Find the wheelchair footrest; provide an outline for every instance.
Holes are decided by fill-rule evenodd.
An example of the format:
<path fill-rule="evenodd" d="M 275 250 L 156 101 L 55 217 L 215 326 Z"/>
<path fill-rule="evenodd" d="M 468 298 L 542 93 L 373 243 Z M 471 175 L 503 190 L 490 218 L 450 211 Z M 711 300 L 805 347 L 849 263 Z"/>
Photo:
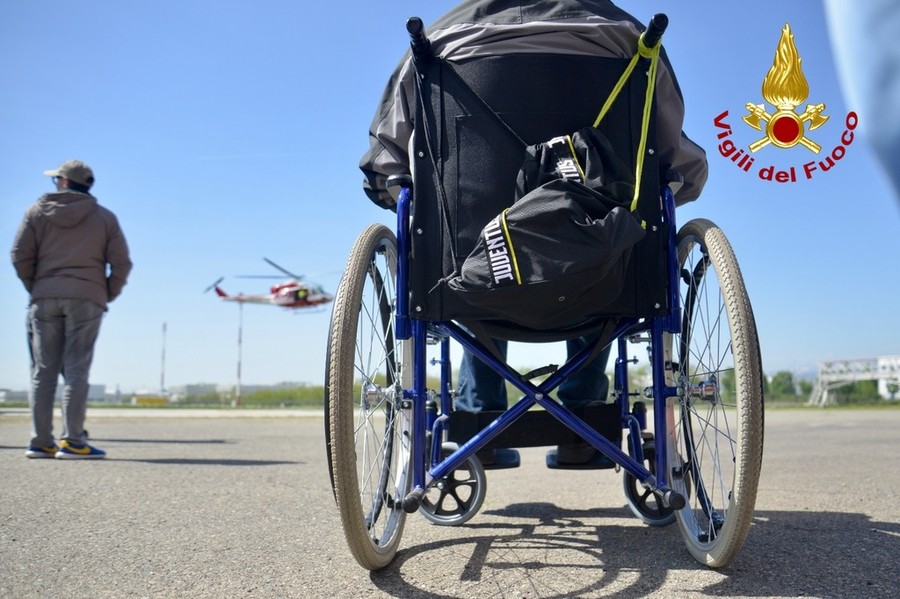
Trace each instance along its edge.
<path fill-rule="evenodd" d="M 551 469 L 595 470 L 602 469 L 611 469 L 617 465 L 609 458 L 597 451 L 594 456 L 584 463 L 559 463 L 557 460 L 557 449 L 550 449 L 546 455 L 546 466 Z"/>

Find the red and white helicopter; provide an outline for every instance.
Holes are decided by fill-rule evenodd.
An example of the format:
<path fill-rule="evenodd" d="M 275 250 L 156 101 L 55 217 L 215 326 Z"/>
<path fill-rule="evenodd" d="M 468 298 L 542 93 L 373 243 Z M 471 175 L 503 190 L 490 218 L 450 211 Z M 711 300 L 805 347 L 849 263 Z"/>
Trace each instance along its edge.
<path fill-rule="evenodd" d="M 320 285 L 303 281 L 303 276 L 293 274 L 267 258 L 262 258 L 269 264 L 289 277 L 290 279 L 270 287 L 270 292 L 263 294 L 242 294 L 230 295 L 218 286 L 225 278 L 220 278 L 206 290 L 214 289 L 216 293 L 222 300 L 242 303 L 249 303 L 270 304 L 291 309 L 321 306 L 333 301 L 333 295 L 325 292 Z M 245 276 L 245 278 L 261 278 L 257 276 Z"/>

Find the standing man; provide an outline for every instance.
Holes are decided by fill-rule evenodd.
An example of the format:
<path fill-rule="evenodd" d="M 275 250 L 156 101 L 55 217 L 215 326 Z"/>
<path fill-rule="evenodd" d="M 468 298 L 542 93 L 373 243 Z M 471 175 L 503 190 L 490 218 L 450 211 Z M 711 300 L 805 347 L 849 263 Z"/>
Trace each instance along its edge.
<path fill-rule="evenodd" d="M 57 191 L 43 195 L 26 212 L 15 238 L 12 250 L 12 261 L 18 275 L 30 295 L 27 329 L 31 363 L 31 386 L 32 438 L 25 455 L 30 458 L 93 459 L 105 458 L 105 452 L 88 444 L 84 425 L 89 384 L 88 377 L 95 343 L 107 304 L 121 293 L 132 267 L 126 241 L 115 215 L 100 204 L 89 192 L 95 180 L 91 168 L 81 161 L 71 160 L 43 174 L 52 177 Z M 60 373 L 65 381 L 62 403 L 63 430 L 60 445 L 56 444 L 52 430 L 54 400 Z"/>

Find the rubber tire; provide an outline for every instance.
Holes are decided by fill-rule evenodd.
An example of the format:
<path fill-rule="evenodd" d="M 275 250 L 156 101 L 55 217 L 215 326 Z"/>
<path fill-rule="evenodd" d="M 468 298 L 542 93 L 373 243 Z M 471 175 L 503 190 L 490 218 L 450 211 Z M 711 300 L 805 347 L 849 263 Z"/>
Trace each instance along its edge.
<path fill-rule="evenodd" d="M 326 358 L 326 447 L 333 491 L 346 541 L 356 561 L 366 569 L 377 570 L 389 564 L 396 554 L 403 532 L 406 515 L 400 504 L 410 488 L 410 410 L 401 406 L 402 390 L 411 376 L 411 342 L 395 339 L 394 304 L 396 296 L 397 246 L 395 234 L 383 225 L 372 225 L 359 236 L 352 250 L 334 302 Z"/>
<path fill-rule="evenodd" d="M 686 223 L 678 233 L 678 257 L 682 278 L 680 286 L 683 314 L 681 332 L 673 337 L 678 369 L 676 375 L 681 393 L 667 402 L 668 435 L 668 472 L 673 488 L 685 496 L 688 505 L 675 513 L 688 551 L 699 561 L 709 567 L 720 568 L 730 564 L 745 542 L 752 522 L 762 461 L 764 429 L 763 376 L 757 332 L 750 302 L 734 252 L 722 231 L 711 220 L 695 219 Z M 716 381 L 706 389 L 706 397 L 692 396 L 692 389 L 702 381 L 713 381 L 712 373 Z"/>

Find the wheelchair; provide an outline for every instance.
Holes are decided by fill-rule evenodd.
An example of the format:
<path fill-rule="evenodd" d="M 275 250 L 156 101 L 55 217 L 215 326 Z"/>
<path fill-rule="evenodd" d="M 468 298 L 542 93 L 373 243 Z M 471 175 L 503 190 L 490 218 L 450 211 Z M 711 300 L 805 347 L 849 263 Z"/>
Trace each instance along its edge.
<path fill-rule="evenodd" d="M 625 289 L 616 300 L 566 326 L 547 328 L 524 326 L 468 305 L 443 283 L 474 244 L 482 225 L 510 203 L 509 182 L 521 162 L 521 154 L 487 112 L 494 111 L 535 143 L 577 129 L 596 108 L 595 99 L 567 93 L 565 76 L 547 56 L 537 54 L 481 59 L 450 65 L 432 55 L 420 19 L 407 21 L 418 81 L 412 175 L 393 178 L 400 187 L 396 231 L 378 223 L 365 228 L 354 244 L 334 302 L 326 356 L 325 415 L 326 448 L 332 487 L 348 548 L 361 566 L 374 571 L 390 564 L 399 547 L 407 515 L 418 512 L 436 525 L 462 525 L 476 515 L 486 495 L 486 473 L 477 453 L 484 449 L 547 446 L 582 440 L 597 448 L 608 466 L 621 470 L 626 503 L 635 516 L 651 527 L 676 523 L 693 558 L 714 569 L 728 565 L 740 551 L 751 525 L 761 467 L 763 438 L 763 375 L 755 321 L 737 260 L 723 232 L 711 221 L 697 218 L 676 229 L 671 176 L 661 172 L 653 151 L 655 111 L 642 123 L 649 77 L 630 77 L 600 127 L 623 155 L 633 155 L 643 135 L 649 141 L 638 206 L 647 230 L 627 261 Z M 449 344 L 457 342 L 502 376 L 522 397 L 504 412 L 462 412 L 455 409 Z M 550 393 L 610 343 L 615 357 L 610 402 L 578 412 L 568 409 Z M 492 350 L 491 338 L 534 343 L 554 342 L 588 334 L 595 340 L 565 362 L 520 374 Z M 571 56 L 590 89 L 611 89 L 629 60 Z M 640 347 L 647 347 L 651 384 L 640 391 L 629 388 L 629 370 Z M 668 21 L 664 15 L 656 15 L 639 43 L 645 48 L 656 46 Z M 439 353 L 440 382 L 428 385 L 428 347 Z M 504 79 L 503 95 L 492 92 L 490 82 L 509 72 L 530 75 Z M 558 106 L 557 92 L 566 94 L 566 110 L 541 112 L 540 107 Z M 530 100 L 529 114 L 517 113 L 522 97 Z M 563 467 L 549 452 L 548 467 Z M 636 73 L 644 71 L 646 57 L 640 56 Z"/>

